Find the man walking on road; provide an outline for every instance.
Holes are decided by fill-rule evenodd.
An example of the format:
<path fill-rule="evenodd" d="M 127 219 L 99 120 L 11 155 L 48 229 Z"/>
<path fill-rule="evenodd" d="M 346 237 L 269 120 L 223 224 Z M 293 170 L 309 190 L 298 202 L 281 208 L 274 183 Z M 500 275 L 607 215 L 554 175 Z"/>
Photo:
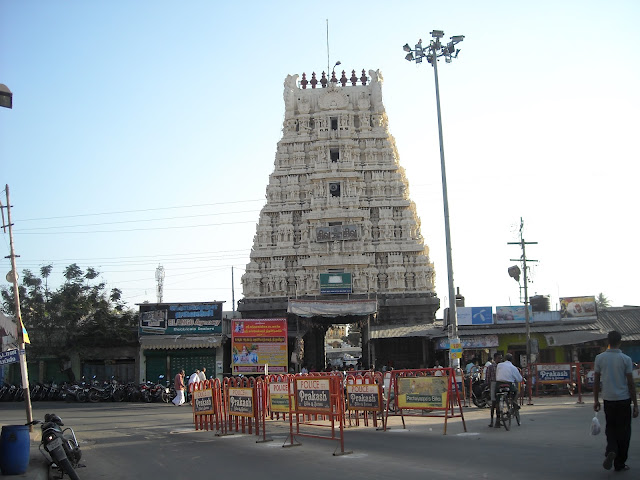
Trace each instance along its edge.
<path fill-rule="evenodd" d="M 184 382 L 184 378 L 185 372 L 183 368 L 175 377 L 174 382 L 174 387 L 176 391 L 176 397 L 172 400 L 173 404 L 178 406 L 185 403 L 184 389 L 185 387 Z"/>
<path fill-rule="evenodd" d="M 594 368 L 595 372 L 594 383 L 594 409 L 597 413 L 600 409 L 599 395 L 602 391 L 606 423 L 605 431 L 607 440 L 607 444 L 605 452 L 606 458 L 603 463 L 603 467 L 609 471 L 613 465 L 616 471 L 630 470 L 626 463 L 631 435 L 631 417 L 638 417 L 638 407 L 636 391 L 632 375 L 632 362 L 630 357 L 620 351 L 621 335 L 618 331 L 611 331 L 608 335 L 609 348 L 604 352 L 596 356 Z M 629 406 L 633 402 L 633 413 Z"/>

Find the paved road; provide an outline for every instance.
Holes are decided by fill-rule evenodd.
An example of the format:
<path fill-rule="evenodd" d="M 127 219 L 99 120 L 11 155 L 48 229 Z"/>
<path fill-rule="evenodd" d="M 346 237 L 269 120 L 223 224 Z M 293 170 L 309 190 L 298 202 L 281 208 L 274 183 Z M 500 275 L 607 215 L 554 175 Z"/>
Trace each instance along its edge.
<path fill-rule="evenodd" d="M 448 434 L 443 436 L 443 419 L 427 417 L 409 418 L 404 430 L 398 418 L 390 419 L 388 431 L 377 431 L 372 427 L 351 427 L 345 431 L 345 450 L 354 452 L 348 455 L 333 456 L 340 449 L 337 441 L 299 437 L 300 447 L 282 448 L 287 439 L 288 425 L 281 422 L 267 422 L 267 433 L 273 442 L 257 443 L 255 435 L 239 434 L 218 437 L 212 432 L 194 432 L 190 408 L 159 404 L 92 404 L 34 403 L 34 418 L 42 418 L 46 412 L 57 412 L 68 425 L 73 426 L 83 448 L 83 461 L 87 466 L 78 471 L 82 479 L 196 479 L 222 476 L 275 479 L 294 477 L 309 480 L 335 478 L 362 479 L 395 479 L 402 478 L 460 479 L 510 478 L 517 479 L 577 479 L 636 478 L 640 468 L 640 420 L 634 420 L 629 472 L 621 473 L 603 470 L 604 434 L 594 437 L 588 433 L 593 414 L 590 397 L 580 406 L 573 397 L 534 399 L 535 405 L 522 407 L 522 426 L 513 425 L 510 431 L 488 428 L 488 411 L 473 407 L 464 409 L 467 433 L 459 418 L 449 419 Z M 3 424 L 22 423 L 25 415 L 23 404 L 2 403 L 0 407 L 0 420 Z"/>

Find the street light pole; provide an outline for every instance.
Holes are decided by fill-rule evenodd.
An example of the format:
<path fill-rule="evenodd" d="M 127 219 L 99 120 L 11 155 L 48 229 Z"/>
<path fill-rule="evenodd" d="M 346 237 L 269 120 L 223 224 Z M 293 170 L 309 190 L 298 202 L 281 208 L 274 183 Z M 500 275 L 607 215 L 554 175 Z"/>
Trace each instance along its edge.
<path fill-rule="evenodd" d="M 421 63 L 425 56 L 428 62 L 432 64 L 434 71 L 439 139 L 443 198 L 448 278 L 449 310 L 448 314 L 451 327 L 450 340 L 450 346 L 453 339 L 458 339 L 458 331 L 456 305 L 456 296 L 454 287 L 451 238 L 450 231 L 450 220 L 447 189 L 445 161 L 442 124 L 437 63 L 439 57 L 444 57 L 447 64 L 457 57 L 459 50 L 454 46 L 465 38 L 462 35 L 451 37 L 451 41 L 444 47 L 439 40 L 445 35 L 442 31 L 435 30 L 430 33 L 434 39 L 430 43 L 426 54 L 421 39 L 412 50 L 407 43 L 403 48 L 405 52 L 410 52 L 406 55 L 405 60 Z M 460 368 L 460 357 L 450 359 L 454 368 Z"/>

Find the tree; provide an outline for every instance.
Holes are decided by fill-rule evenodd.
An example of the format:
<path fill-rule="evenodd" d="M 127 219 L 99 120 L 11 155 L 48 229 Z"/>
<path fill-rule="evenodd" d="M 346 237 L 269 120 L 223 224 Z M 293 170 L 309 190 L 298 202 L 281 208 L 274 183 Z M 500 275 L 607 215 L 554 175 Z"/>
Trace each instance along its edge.
<path fill-rule="evenodd" d="M 611 307 L 611 303 L 609 299 L 602 292 L 600 293 L 599 293 L 596 299 L 596 304 L 598 309 L 606 308 Z"/>
<path fill-rule="evenodd" d="M 76 263 L 64 268 L 64 283 L 54 291 L 49 291 L 48 279 L 53 266 L 48 265 L 40 269 L 40 278 L 28 270 L 23 270 L 22 281 L 19 287 L 22 318 L 32 341 L 30 348 L 36 353 L 61 355 L 70 349 L 78 347 L 103 347 L 118 346 L 136 342 L 137 315 L 121 300 L 121 291 L 116 288 L 107 293 L 105 283 L 95 281 L 99 276 L 99 272 L 91 267 L 84 271 Z M 7 313 L 15 316 L 13 288 L 2 287 L 3 310 Z"/>

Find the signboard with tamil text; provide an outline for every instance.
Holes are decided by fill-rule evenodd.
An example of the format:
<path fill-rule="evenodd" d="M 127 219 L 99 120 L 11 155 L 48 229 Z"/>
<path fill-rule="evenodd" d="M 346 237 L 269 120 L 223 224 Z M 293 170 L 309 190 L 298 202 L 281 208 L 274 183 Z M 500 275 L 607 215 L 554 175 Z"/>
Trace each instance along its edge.
<path fill-rule="evenodd" d="M 448 377 L 434 377 L 397 377 L 398 393 L 397 406 L 400 408 L 425 409 L 447 409 Z"/>
<path fill-rule="evenodd" d="M 269 382 L 269 392 L 270 410 L 276 412 L 281 412 L 288 413 L 291 411 L 289 390 L 289 381 L 283 382 Z"/>
<path fill-rule="evenodd" d="M 18 363 L 19 361 L 19 356 L 17 348 L 12 350 L 8 350 L 3 352 L 0 352 L 0 365 L 4 365 L 14 363 Z"/>
<path fill-rule="evenodd" d="M 232 375 L 240 375 L 265 374 L 265 365 L 268 365 L 268 373 L 286 373 L 288 368 L 287 341 L 287 318 L 269 318 L 265 319 L 232 319 Z"/>
<path fill-rule="evenodd" d="M 222 333 L 222 302 L 209 302 L 205 303 L 175 304 L 139 304 L 140 314 L 139 326 L 141 335 L 156 335 L 209 334 Z"/>
<path fill-rule="evenodd" d="M 332 273 L 328 274 L 320 274 L 320 294 L 337 294 L 352 293 L 352 284 L 351 273 Z"/>

